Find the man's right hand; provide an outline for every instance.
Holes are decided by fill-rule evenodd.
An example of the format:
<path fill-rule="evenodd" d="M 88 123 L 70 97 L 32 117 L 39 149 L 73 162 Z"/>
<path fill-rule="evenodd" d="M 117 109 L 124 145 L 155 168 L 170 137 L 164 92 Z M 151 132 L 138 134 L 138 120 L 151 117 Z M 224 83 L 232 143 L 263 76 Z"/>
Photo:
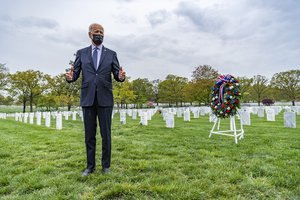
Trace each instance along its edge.
<path fill-rule="evenodd" d="M 66 80 L 71 81 L 73 79 L 73 75 L 74 67 L 72 64 L 70 70 L 65 73 L 66 79 Z"/>

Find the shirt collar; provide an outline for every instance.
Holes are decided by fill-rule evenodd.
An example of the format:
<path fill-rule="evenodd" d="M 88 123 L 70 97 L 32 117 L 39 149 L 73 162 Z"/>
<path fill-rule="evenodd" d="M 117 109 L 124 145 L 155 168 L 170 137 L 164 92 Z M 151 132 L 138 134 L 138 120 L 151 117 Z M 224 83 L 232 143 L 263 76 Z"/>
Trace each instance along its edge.
<path fill-rule="evenodd" d="M 103 45 L 104 44 L 102 44 L 98 46 L 94 46 L 96 45 L 92 44 L 92 50 L 93 50 L 97 47 L 100 51 L 101 53 Z"/>

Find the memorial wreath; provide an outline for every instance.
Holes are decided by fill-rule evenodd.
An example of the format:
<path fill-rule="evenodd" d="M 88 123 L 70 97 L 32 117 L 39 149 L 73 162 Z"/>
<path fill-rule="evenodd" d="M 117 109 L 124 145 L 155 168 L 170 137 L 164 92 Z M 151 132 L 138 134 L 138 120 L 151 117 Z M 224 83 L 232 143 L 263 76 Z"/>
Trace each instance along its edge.
<path fill-rule="evenodd" d="M 227 74 L 226 76 L 222 75 L 217 78 L 215 82 L 215 84 L 212 90 L 212 97 L 211 106 L 213 114 L 214 114 L 219 118 L 227 118 L 227 117 L 235 115 L 237 112 L 237 108 L 240 108 L 240 97 L 241 97 L 239 81 L 234 77 L 231 75 Z"/>

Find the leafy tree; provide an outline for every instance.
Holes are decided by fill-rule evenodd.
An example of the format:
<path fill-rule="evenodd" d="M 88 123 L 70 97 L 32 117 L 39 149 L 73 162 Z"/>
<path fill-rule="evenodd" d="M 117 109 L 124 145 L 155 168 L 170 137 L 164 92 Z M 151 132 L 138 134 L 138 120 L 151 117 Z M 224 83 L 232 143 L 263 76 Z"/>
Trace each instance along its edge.
<path fill-rule="evenodd" d="M 265 76 L 259 75 L 257 75 L 253 77 L 252 87 L 251 89 L 251 93 L 254 98 L 258 103 L 259 107 L 261 102 L 261 101 L 264 96 L 266 93 L 268 89 L 267 85 L 268 81 L 268 80 Z"/>
<path fill-rule="evenodd" d="M 0 94 L 0 105 L 12 105 L 14 103 L 14 99 L 10 96 L 6 96 L 6 97 Z"/>
<path fill-rule="evenodd" d="M 69 111 L 70 111 L 72 106 L 77 105 L 79 106 L 80 93 L 81 81 L 81 76 L 77 81 L 70 83 L 66 82 L 64 74 L 60 74 L 56 76 L 55 76 L 51 82 L 50 83 L 50 94 L 55 97 L 54 98 L 56 107 L 62 106 L 61 107 L 67 106 L 68 110 Z M 51 97 L 48 97 L 48 99 L 51 103 L 53 101 Z M 53 103 L 49 104 L 53 106 Z"/>
<path fill-rule="evenodd" d="M 242 101 L 246 102 L 250 100 L 250 97 L 251 85 L 253 81 L 253 79 L 252 78 L 242 77 L 237 77 L 237 80 L 239 80 L 240 88 L 241 97 Z"/>
<path fill-rule="evenodd" d="M 123 108 L 124 105 L 127 108 L 128 103 L 133 103 L 133 102 L 135 98 L 134 92 L 132 89 L 132 84 L 129 82 L 130 78 L 128 76 L 124 82 L 118 82 L 113 79 L 113 87 L 114 101 L 117 105 L 118 109 L 119 107 Z"/>
<path fill-rule="evenodd" d="M 210 104 L 212 88 L 216 79 L 219 75 L 218 71 L 212 68 L 211 66 L 207 65 L 201 65 L 197 67 L 196 67 L 194 71 L 192 73 L 192 78 L 194 89 L 191 91 L 193 91 L 194 101 L 196 101 L 200 104 L 203 103 L 206 105 Z"/>
<path fill-rule="evenodd" d="M 183 89 L 187 83 L 188 81 L 188 79 L 187 78 L 174 75 L 168 75 L 165 80 L 159 83 L 159 96 L 160 102 L 165 102 L 170 103 L 168 104 L 175 103 L 177 107 L 179 102 L 180 104 L 181 102 L 181 107 L 184 99 L 183 96 Z"/>
<path fill-rule="evenodd" d="M 197 101 L 199 105 L 203 104 L 207 105 L 211 102 L 211 98 L 212 88 L 214 84 L 215 80 L 203 80 L 205 79 L 201 80 L 194 81 L 194 85 L 195 89 L 194 93 L 195 97 L 195 101 Z"/>
<path fill-rule="evenodd" d="M 8 76 L 9 76 L 9 70 L 6 66 L 5 68 L 5 64 L 1 64 L 0 62 L 0 90 L 5 88 L 3 87 L 6 85 Z"/>
<path fill-rule="evenodd" d="M 208 65 L 199 65 L 199 66 L 195 68 L 195 69 L 192 73 L 192 80 L 215 80 L 218 76 L 219 75 L 218 71 L 212 68 L 212 66 Z"/>
<path fill-rule="evenodd" d="M 23 112 L 25 112 L 26 108 L 26 103 L 29 102 L 30 108 L 30 112 L 34 111 L 33 110 L 33 104 L 36 99 L 37 98 L 41 95 L 47 84 L 47 78 L 48 76 L 39 71 L 27 70 L 28 71 L 19 72 L 19 71 L 14 74 L 10 74 L 10 82 L 11 86 L 8 91 L 9 91 L 12 96 L 15 96 L 19 98 L 23 105 Z"/>
<path fill-rule="evenodd" d="M 183 91 L 183 96 L 184 102 L 190 102 L 191 106 L 194 100 L 195 101 L 196 98 L 195 91 L 196 88 L 193 81 L 190 81 L 184 86 Z"/>
<path fill-rule="evenodd" d="M 50 108 L 57 107 L 56 98 L 56 97 L 50 94 L 46 94 L 46 95 L 41 96 L 38 101 L 39 108 L 40 107 L 46 107 L 46 110 L 49 111 L 52 109 Z"/>
<path fill-rule="evenodd" d="M 134 103 L 133 102 L 136 97 L 132 88 L 132 83 L 128 81 L 130 80 L 128 79 L 127 79 L 122 83 L 122 87 L 120 91 L 121 101 L 121 106 L 124 105 L 125 105 L 126 109 L 128 107 L 126 106 L 130 103 Z"/>
<path fill-rule="evenodd" d="M 299 99 L 300 97 L 300 70 L 291 70 L 287 71 L 274 74 L 271 80 L 271 86 L 279 90 L 281 94 L 285 97 L 286 100 L 292 101 L 292 105 L 295 106 L 295 101 Z"/>
<path fill-rule="evenodd" d="M 141 106 L 147 102 L 147 101 L 151 100 L 152 93 L 153 93 L 152 89 L 153 85 L 152 84 L 148 79 L 144 78 L 144 79 L 139 78 L 132 81 L 132 88 L 135 96 L 134 103 L 139 107 L 143 107 Z"/>
<path fill-rule="evenodd" d="M 153 87 L 152 88 L 152 98 L 151 100 L 157 103 L 157 107 L 158 106 L 159 98 L 159 87 L 158 87 L 160 82 L 162 81 L 159 79 L 155 79 L 157 80 L 153 80 L 152 83 Z"/>

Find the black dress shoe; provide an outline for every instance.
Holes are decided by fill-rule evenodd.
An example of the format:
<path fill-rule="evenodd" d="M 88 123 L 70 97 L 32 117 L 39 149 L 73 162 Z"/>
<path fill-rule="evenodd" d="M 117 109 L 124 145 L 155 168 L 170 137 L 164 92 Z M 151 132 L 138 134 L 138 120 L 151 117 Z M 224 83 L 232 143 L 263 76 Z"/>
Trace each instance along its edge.
<path fill-rule="evenodd" d="M 82 177 L 85 177 L 94 172 L 94 170 L 88 169 L 84 170 L 82 173 Z"/>
<path fill-rule="evenodd" d="M 102 174 L 109 174 L 110 173 L 110 169 L 108 168 L 103 168 L 102 170 Z"/>

